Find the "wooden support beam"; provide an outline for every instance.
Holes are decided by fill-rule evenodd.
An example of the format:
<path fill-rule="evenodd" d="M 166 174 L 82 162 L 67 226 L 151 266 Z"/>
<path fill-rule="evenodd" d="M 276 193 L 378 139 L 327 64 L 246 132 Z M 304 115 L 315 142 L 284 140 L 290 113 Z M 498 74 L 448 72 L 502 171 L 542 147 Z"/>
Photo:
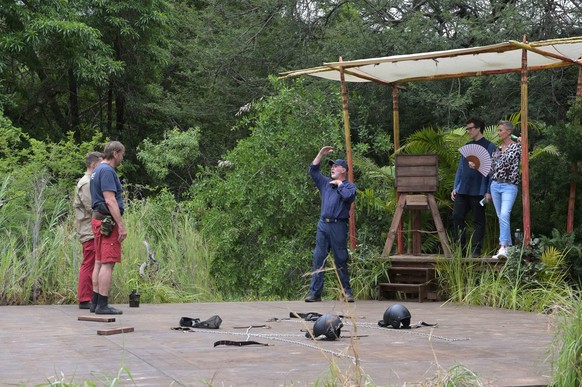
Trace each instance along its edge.
<path fill-rule="evenodd" d="M 444 253 L 446 257 L 451 257 L 451 253 L 449 243 L 448 245 L 448 240 L 445 229 L 440 216 L 437 205 L 436 200 L 433 194 L 429 193 L 427 197 L 429 205 L 435 224 Z"/>
<path fill-rule="evenodd" d="M 388 235 L 382 255 L 383 259 L 389 257 L 392 247 L 400 222 L 405 207 L 406 199 L 407 194 L 401 194 L 399 198 L 396 210 L 389 230 Z"/>
<path fill-rule="evenodd" d="M 529 177 L 529 155 L 528 122 L 528 83 L 527 50 L 523 48 L 522 53 L 521 87 L 521 133 L 522 155 L 521 163 L 522 165 L 522 197 L 523 219 L 524 241 L 524 245 L 529 246 L 531 238 L 530 211 Z M 523 44 L 527 43 L 525 34 L 523 38 Z"/>
<path fill-rule="evenodd" d="M 340 66 L 340 87 L 342 99 L 342 105 L 344 124 L 344 130 L 346 153 L 347 162 L 349 167 L 348 172 L 348 181 L 354 183 L 354 175 L 352 158 L 351 135 L 349 116 L 348 101 L 347 89 L 344 74 L 344 69 Z M 355 249 L 357 244 L 356 234 L 355 211 L 355 201 L 351 205 L 349 213 L 349 240 L 351 249 Z M 339 62 L 342 62 L 342 58 L 339 56 Z"/>

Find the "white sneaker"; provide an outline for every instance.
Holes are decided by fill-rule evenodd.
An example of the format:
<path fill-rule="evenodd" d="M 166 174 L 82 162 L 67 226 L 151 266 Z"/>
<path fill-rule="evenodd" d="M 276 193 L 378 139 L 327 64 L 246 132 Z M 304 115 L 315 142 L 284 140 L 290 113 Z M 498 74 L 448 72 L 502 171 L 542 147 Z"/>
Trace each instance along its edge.
<path fill-rule="evenodd" d="M 505 247 L 501 247 L 497 253 L 497 254 L 492 256 L 493 259 L 507 258 L 507 248 Z"/>

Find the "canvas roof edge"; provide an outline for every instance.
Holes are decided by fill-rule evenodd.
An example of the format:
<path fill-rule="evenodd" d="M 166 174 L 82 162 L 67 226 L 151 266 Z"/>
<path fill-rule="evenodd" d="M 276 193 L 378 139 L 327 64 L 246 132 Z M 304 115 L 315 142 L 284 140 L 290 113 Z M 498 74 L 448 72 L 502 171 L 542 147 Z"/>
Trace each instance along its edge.
<path fill-rule="evenodd" d="M 435 76 L 423 76 L 408 78 L 404 78 L 400 79 L 396 82 L 391 83 L 379 82 L 388 85 L 393 85 L 419 81 L 431 81 L 438 80 L 455 78 L 474 77 L 490 75 L 522 72 L 520 67 L 515 67 L 513 68 L 509 68 L 502 70 L 487 70 L 470 72 L 458 73 L 442 74 Z M 547 69 L 566 67 L 572 65 L 572 63 L 559 62 L 550 65 L 538 66 L 529 66 L 527 71 L 535 71 Z M 582 60 L 575 64 L 582 65 Z"/>
<path fill-rule="evenodd" d="M 326 66 L 318 66 L 316 67 L 299 70 L 291 70 L 279 73 L 280 75 L 280 79 L 297 76 L 303 75 L 307 75 L 318 72 L 322 71 L 326 71 L 330 70 L 330 68 Z"/>
<path fill-rule="evenodd" d="M 326 66 L 319 66 L 317 67 L 311 68 L 295 71 L 289 71 L 280 73 L 279 79 L 283 79 L 301 76 L 304 75 L 308 75 L 319 76 L 316 74 L 330 71 L 339 71 L 339 67 L 338 69 Z M 373 82 L 388 85 L 393 85 L 380 79 L 370 76 L 349 71 L 349 69 L 345 69 L 345 74 L 358 78 L 362 80 L 362 82 Z"/>
<path fill-rule="evenodd" d="M 446 50 L 408 54 L 404 54 L 373 58 L 355 60 L 339 62 L 325 62 L 324 65 L 333 68 L 337 66 L 343 66 L 344 68 L 355 67 L 392 62 L 411 61 L 426 59 L 435 59 L 439 58 L 460 56 L 485 52 L 503 52 L 515 49 L 514 45 L 509 42 L 505 42 L 486 46 Z"/>
<path fill-rule="evenodd" d="M 582 43 L 582 36 L 578 37 L 574 37 L 558 39 L 552 39 L 525 43 L 513 40 L 510 40 L 506 42 L 489 45 L 466 48 L 407 54 L 395 55 L 383 57 L 354 60 L 350 61 L 334 62 L 324 62 L 324 65 L 333 67 L 342 65 L 345 68 L 370 64 L 413 60 L 428 59 L 433 59 L 447 57 L 452 57 L 473 54 L 491 52 L 504 52 L 523 48 L 534 51 L 534 48 L 559 44 Z"/>
<path fill-rule="evenodd" d="M 541 55 L 546 56 L 567 62 L 575 64 L 582 63 L 579 57 L 577 61 L 562 55 L 556 54 L 542 50 L 537 48 L 539 45 L 532 45 L 532 44 L 515 41 L 509 41 L 514 45 L 523 49 L 534 52 Z M 552 44 L 544 44 L 539 47 L 552 46 Z"/>
<path fill-rule="evenodd" d="M 582 36 L 563 38 L 524 43 L 512 40 L 506 42 L 485 46 L 412 54 L 396 55 L 385 57 L 336 62 L 328 62 L 321 66 L 300 70 L 283 72 L 279 78 L 287 78 L 305 75 L 311 75 L 337 81 L 336 76 L 324 76 L 323 73 L 334 73 L 341 68 L 352 77 L 359 78 L 358 82 L 372 82 L 390 85 L 414 81 L 444 79 L 458 77 L 480 76 L 494 74 L 498 74 L 522 71 L 518 67 L 514 68 L 465 72 L 449 73 L 436 76 L 421 76 L 409 78 L 404 78 L 391 82 L 379 79 L 366 74 L 350 71 L 351 69 L 363 66 L 383 63 L 444 58 L 495 52 L 499 53 L 523 49 L 545 56 L 562 61 L 562 63 L 553 63 L 540 66 L 532 66 L 527 69 L 533 71 L 576 65 L 582 65 L 582 56 L 576 60 L 543 50 L 544 47 L 560 44 L 582 43 Z"/>

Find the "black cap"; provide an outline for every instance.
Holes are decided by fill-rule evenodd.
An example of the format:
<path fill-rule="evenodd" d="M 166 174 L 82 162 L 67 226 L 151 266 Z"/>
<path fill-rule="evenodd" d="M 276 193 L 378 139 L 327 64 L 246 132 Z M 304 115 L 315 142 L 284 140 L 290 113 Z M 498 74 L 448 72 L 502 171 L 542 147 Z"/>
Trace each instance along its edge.
<path fill-rule="evenodd" d="M 329 160 L 328 163 L 330 167 L 334 165 L 339 165 L 343 167 L 347 171 L 349 170 L 348 165 L 346 161 L 342 159 L 339 159 L 335 160 Z"/>

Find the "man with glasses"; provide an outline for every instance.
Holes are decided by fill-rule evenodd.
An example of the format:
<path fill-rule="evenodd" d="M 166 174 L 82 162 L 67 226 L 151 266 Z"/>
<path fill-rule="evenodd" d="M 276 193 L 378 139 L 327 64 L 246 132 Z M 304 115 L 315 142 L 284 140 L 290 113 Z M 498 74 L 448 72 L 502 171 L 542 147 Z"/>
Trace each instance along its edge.
<path fill-rule="evenodd" d="M 456 242 L 460 242 L 463 249 L 463 255 L 475 258 L 481 256 L 481 252 L 485 233 L 485 207 L 480 203 L 484 198 L 488 201 L 492 198 L 488 191 L 489 187 L 489 177 L 481 174 L 475 164 L 469 161 L 462 155 L 458 165 L 451 197 L 454 202 L 453 211 L 453 237 Z M 471 118 L 466 123 L 466 130 L 472 140 L 466 144 L 476 144 L 484 147 L 490 155 L 495 151 L 495 145 L 483 137 L 484 123 L 480 118 Z M 465 219 L 470 210 L 473 215 L 473 234 L 471 238 L 471 250 L 468 251 Z"/>

